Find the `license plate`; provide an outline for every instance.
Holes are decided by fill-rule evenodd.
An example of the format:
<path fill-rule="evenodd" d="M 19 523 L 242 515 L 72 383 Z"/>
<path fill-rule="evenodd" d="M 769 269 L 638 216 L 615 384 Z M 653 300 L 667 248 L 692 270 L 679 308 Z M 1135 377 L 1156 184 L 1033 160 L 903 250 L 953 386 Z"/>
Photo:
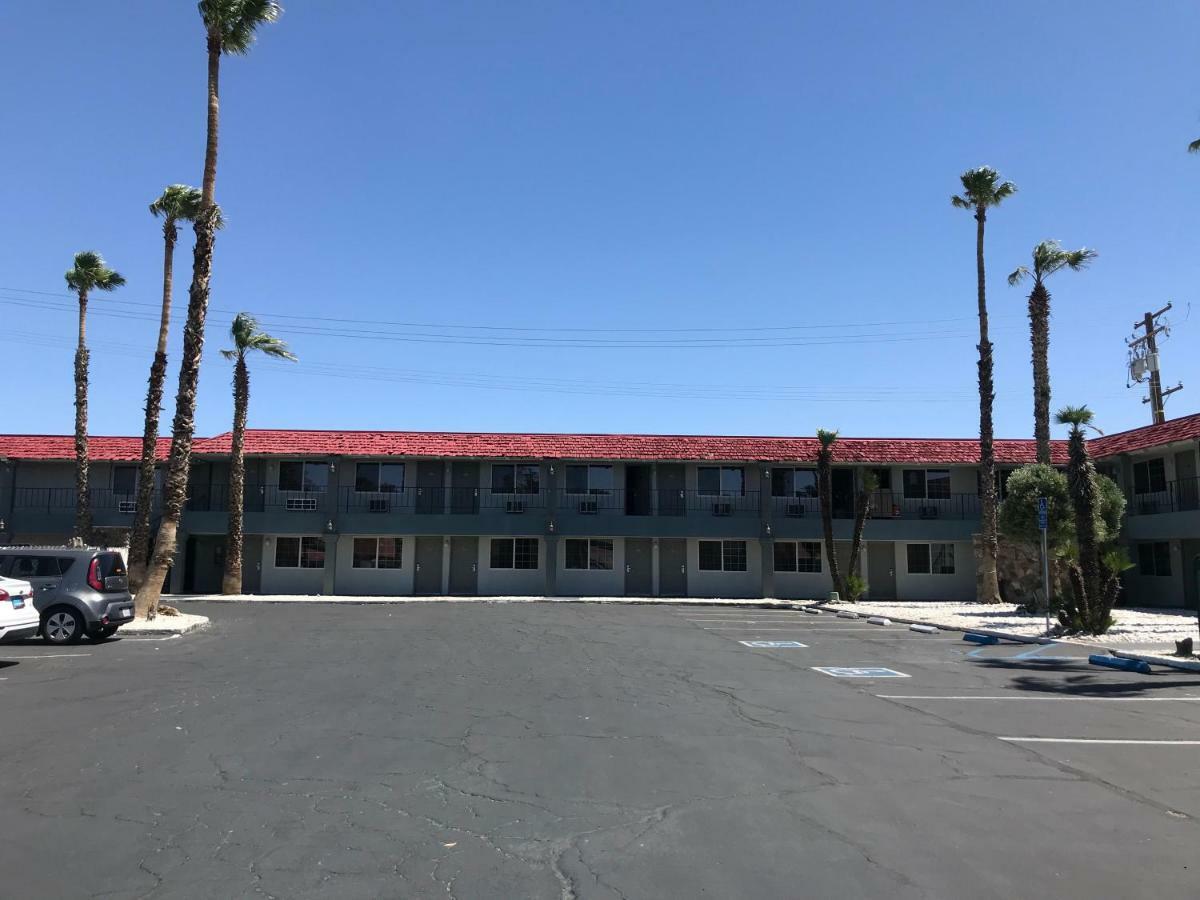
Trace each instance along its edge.
<path fill-rule="evenodd" d="M 131 609 L 126 608 L 126 609 L 121 610 L 121 617 L 128 618 L 132 617 L 133 613 Z"/>
<path fill-rule="evenodd" d="M 25 605 L 25 601 L 23 597 L 16 596 L 11 597 L 11 601 L 13 609 L 22 609 Z"/>

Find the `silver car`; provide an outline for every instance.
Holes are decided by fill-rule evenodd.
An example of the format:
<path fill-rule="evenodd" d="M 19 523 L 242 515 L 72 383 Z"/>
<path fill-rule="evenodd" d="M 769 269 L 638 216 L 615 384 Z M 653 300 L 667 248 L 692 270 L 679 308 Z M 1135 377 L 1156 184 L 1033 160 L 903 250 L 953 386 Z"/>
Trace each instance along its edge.
<path fill-rule="evenodd" d="M 120 626 L 134 619 L 134 602 L 129 590 L 127 571 L 123 557 L 115 551 L 91 549 L 0 547 L 0 575 L 29 582 L 33 588 L 34 606 L 40 615 L 40 633 L 45 641 L 55 644 L 75 643 L 86 635 L 95 639 L 111 637 Z"/>

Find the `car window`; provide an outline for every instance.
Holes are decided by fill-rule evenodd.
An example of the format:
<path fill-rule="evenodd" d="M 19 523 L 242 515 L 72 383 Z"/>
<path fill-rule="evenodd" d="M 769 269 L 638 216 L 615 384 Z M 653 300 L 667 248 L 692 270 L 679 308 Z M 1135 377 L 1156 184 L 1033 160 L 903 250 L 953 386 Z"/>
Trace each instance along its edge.
<path fill-rule="evenodd" d="M 65 574 L 69 571 L 75 560 L 73 557 L 58 557 L 59 570 L 61 574 Z"/>
<path fill-rule="evenodd" d="M 58 577 L 60 573 L 57 558 L 46 556 L 16 556 L 10 568 L 11 573 L 9 577 L 19 578 L 42 577 Z"/>
<path fill-rule="evenodd" d="M 96 558 L 100 561 L 100 574 L 102 578 L 107 578 L 111 576 L 123 576 L 127 574 L 126 566 L 123 559 L 119 553 L 111 552 L 98 553 Z"/>
<path fill-rule="evenodd" d="M 8 569 L 11 559 L 9 556 L 0 556 L 0 576 L 8 577 Z"/>

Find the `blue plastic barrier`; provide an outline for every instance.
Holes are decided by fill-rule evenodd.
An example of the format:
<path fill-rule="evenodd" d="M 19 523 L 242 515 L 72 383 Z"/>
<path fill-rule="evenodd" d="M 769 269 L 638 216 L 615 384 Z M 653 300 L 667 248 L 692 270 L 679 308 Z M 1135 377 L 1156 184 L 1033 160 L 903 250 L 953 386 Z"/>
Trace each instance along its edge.
<path fill-rule="evenodd" d="M 971 633 L 965 633 L 962 640 L 983 645 L 989 645 L 998 644 L 999 640 L 996 636 Z"/>
<path fill-rule="evenodd" d="M 1088 657 L 1089 664 L 1105 667 L 1128 671 L 1133 671 L 1142 674 L 1151 674 L 1152 670 L 1149 664 L 1143 660 L 1126 659 L 1100 654 L 1095 654 Z"/>

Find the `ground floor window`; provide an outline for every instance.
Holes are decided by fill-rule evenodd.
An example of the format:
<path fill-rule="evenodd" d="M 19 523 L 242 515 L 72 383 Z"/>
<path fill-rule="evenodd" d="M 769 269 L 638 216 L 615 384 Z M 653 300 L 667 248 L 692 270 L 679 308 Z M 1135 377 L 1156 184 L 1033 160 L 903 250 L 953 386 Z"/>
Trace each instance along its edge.
<path fill-rule="evenodd" d="M 954 575 L 955 571 L 954 545 L 947 543 L 933 543 L 927 544 L 907 544 L 907 573 L 913 574 Z"/>
<path fill-rule="evenodd" d="M 779 572 L 820 573 L 822 569 L 821 546 L 819 542 L 805 542 L 777 541 L 774 546 L 774 571 Z"/>
<path fill-rule="evenodd" d="M 571 570 L 596 570 L 609 571 L 613 569 L 614 553 L 614 542 L 610 539 L 566 539 L 566 569 Z"/>
<path fill-rule="evenodd" d="M 324 568 L 325 560 L 325 541 L 323 537 L 315 536 L 294 537 L 290 536 L 276 537 L 275 568 Z"/>
<path fill-rule="evenodd" d="M 358 569 L 398 569 L 402 567 L 402 539 L 387 537 L 368 537 L 364 538 L 355 538 L 353 542 L 353 558 L 352 567 Z"/>
<path fill-rule="evenodd" d="M 538 568 L 539 544 L 537 538 L 495 538 L 491 540 L 490 559 L 490 569 L 521 569 L 532 570 Z"/>
<path fill-rule="evenodd" d="M 711 571 L 742 572 L 747 570 L 747 550 L 745 541 L 728 540 L 724 541 L 699 541 L 699 569 L 703 571 Z"/>
<path fill-rule="evenodd" d="M 1145 576 L 1171 576 L 1170 546 L 1168 542 L 1139 543 L 1138 549 L 1139 573 Z"/>

